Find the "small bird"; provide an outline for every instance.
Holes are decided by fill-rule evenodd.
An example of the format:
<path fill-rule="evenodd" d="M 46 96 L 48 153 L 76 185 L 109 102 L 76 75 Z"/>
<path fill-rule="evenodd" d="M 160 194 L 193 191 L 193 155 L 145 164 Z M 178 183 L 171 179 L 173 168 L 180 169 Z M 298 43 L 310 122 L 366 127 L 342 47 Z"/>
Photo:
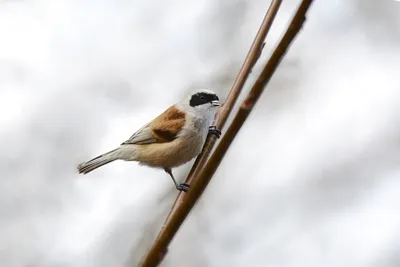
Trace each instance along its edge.
<path fill-rule="evenodd" d="M 135 161 L 142 165 L 163 169 L 169 174 L 178 190 L 187 192 L 189 188 L 189 184 L 178 184 L 175 179 L 172 173 L 172 168 L 177 167 L 191 160 L 199 154 L 206 139 L 208 133 L 214 134 L 219 138 L 222 132 L 212 125 L 220 104 L 218 96 L 213 92 L 209 90 L 198 90 L 170 107 L 157 117 L 145 125 L 137 131 L 117 148 L 83 163 L 78 165 L 78 172 L 85 174 L 116 160 Z"/>

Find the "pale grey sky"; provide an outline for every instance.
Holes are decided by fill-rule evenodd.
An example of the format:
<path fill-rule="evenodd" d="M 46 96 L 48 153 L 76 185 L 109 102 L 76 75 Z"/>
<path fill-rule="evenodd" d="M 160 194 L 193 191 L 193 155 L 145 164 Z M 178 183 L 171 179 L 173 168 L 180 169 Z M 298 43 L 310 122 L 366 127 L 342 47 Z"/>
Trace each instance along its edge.
<path fill-rule="evenodd" d="M 129 262 L 137 263 L 151 244 L 177 194 L 165 172 L 125 162 L 116 162 L 85 176 L 78 175 L 75 168 L 78 163 L 118 145 L 140 127 L 192 89 L 206 87 L 217 91 L 224 100 L 269 4 L 264 1 L 227 0 L 187 1 L 122 1 L 32 0 L 32 1 L 0 1 L 0 135 L 2 142 L 0 172 L 0 265 L 10 267 L 89 267 L 130 266 Z M 162 266 L 187 267 L 264 267 L 268 266 L 281 267 L 394 267 L 400 265 L 400 151 L 400 91 L 398 71 L 400 67 L 400 3 L 390 0 L 316 1 L 309 12 L 306 24 L 224 160 L 205 194 L 176 237 Z M 262 57 L 246 87 L 250 86 L 295 9 L 297 1 L 284 1 Z M 190 167 L 191 163 L 175 170 L 177 177 L 183 179 Z"/>

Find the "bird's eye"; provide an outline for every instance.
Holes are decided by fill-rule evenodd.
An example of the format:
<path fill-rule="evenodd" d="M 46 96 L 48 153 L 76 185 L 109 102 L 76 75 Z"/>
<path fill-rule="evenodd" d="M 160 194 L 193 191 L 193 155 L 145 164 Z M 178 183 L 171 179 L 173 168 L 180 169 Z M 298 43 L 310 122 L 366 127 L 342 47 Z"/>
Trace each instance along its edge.
<path fill-rule="evenodd" d="M 205 99 L 204 96 L 200 96 L 200 99 L 203 100 Z"/>

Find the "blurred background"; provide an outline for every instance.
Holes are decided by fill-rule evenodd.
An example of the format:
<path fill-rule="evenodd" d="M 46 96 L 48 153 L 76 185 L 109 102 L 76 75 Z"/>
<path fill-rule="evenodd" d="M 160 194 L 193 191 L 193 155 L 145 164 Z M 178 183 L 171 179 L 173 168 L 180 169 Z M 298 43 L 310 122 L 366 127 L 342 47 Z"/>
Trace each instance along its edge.
<path fill-rule="evenodd" d="M 85 176 L 76 174 L 76 165 L 118 145 L 140 127 L 193 89 L 210 88 L 217 92 L 223 101 L 237 74 L 269 5 L 269 1 L 223 0 L 185 1 L 105 0 L 95 1 L 59 0 L 2 1 L 0 5 L 0 143 L 0 267 L 83 267 L 136 266 L 151 245 L 177 194 L 167 174 L 133 163 L 115 162 Z M 400 90 L 399 81 L 400 59 L 400 2 L 390 0 L 316 1 L 312 6 L 305 24 L 253 112 L 237 137 L 206 192 L 177 235 L 162 266 L 167 267 L 214 267 L 231 266 L 274 267 L 307 266 L 400 267 Z M 261 58 L 246 85 L 246 92 L 250 88 L 300 1 L 288 0 L 283 3 Z M 173 171 L 183 181 L 193 162 Z"/>

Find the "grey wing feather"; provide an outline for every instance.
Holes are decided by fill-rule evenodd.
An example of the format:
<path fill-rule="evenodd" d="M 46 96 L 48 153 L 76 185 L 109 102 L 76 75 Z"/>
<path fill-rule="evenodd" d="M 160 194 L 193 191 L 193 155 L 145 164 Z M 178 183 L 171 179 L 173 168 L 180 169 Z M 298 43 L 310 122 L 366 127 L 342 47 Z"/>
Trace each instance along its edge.
<path fill-rule="evenodd" d="M 129 144 L 147 144 L 154 143 L 158 142 L 158 140 L 153 134 L 149 126 L 150 123 L 148 123 L 137 131 L 127 140 L 120 145 Z"/>

